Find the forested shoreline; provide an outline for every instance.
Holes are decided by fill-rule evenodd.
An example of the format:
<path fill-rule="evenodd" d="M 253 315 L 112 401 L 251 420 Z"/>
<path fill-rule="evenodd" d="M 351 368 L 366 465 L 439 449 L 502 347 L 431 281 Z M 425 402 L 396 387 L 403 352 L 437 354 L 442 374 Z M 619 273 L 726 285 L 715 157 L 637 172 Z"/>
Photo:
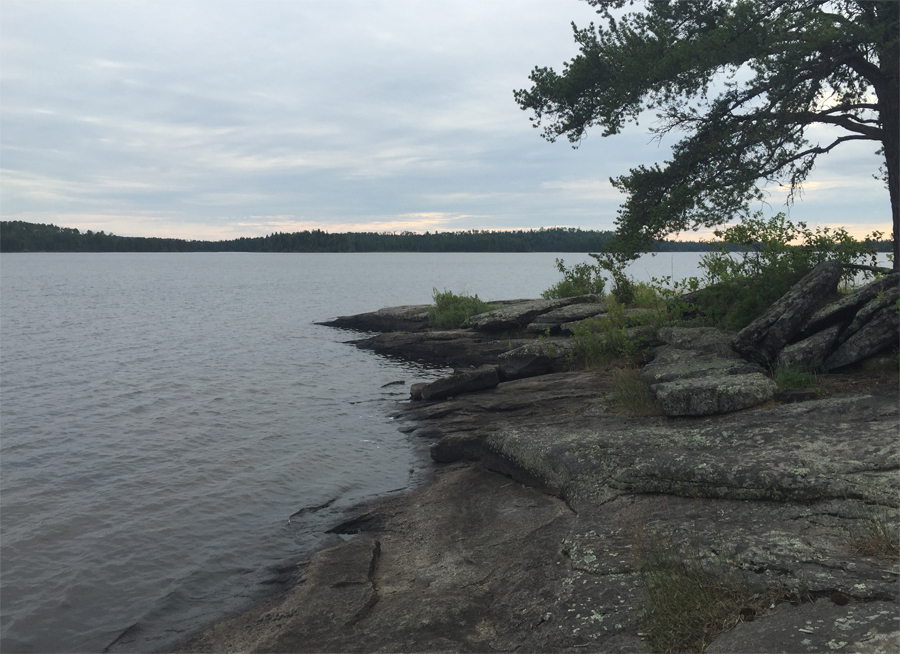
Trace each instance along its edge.
<path fill-rule="evenodd" d="M 599 252 L 614 237 L 614 231 L 597 231 L 572 228 L 543 228 L 535 230 L 497 231 L 483 230 L 426 233 L 404 232 L 361 232 L 333 233 L 317 230 L 288 233 L 277 232 L 267 236 L 215 241 L 120 236 L 109 233 L 16 221 L 1 221 L 0 226 L 0 252 L 265 252 L 269 253 L 408 252 Z M 656 241 L 653 251 L 664 252 L 689 251 L 709 251 L 711 246 L 700 241 Z M 877 251 L 890 251 L 890 241 L 877 242 Z"/>
<path fill-rule="evenodd" d="M 579 252 L 600 251 L 613 236 L 613 231 L 594 231 L 571 228 L 554 228 L 533 230 L 497 231 L 481 230 L 415 233 L 363 232 L 333 233 L 317 230 L 288 233 L 277 232 L 267 236 L 215 241 L 189 240 L 168 238 L 127 237 L 106 233 L 18 221 L 2 221 L 0 225 L 0 252 L 305 252 L 309 253 L 340 252 Z M 660 242 L 659 251 L 693 251 L 710 249 L 699 242 Z"/>

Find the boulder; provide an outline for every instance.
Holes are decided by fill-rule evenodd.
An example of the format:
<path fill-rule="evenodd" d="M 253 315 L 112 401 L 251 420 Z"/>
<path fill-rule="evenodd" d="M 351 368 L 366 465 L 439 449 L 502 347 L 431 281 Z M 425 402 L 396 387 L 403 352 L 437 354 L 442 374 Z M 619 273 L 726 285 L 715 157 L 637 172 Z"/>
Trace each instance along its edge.
<path fill-rule="evenodd" d="M 900 287 L 892 286 L 885 291 L 880 293 L 860 308 L 848 326 L 842 331 L 837 340 L 839 345 L 845 342 L 855 334 L 875 316 L 881 309 L 886 308 L 893 309 L 896 313 L 900 299 Z"/>
<path fill-rule="evenodd" d="M 468 325 L 477 331 L 488 332 L 496 332 L 508 330 L 518 330 L 533 322 L 537 316 L 565 306 L 587 303 L 595 299 L 595 296 L 583 296 L 571 298 L 526 300 L 507 303 L 493 310 L 473 316 L 468 319 Z"/>
<path fill-rule="evenodd" d="M 503 381 L 507 381 L 517 379 L 536 376 L 545 374 L 551 371 L 551 361 L 549 355 L 538 353 L 524 353 L 516 354 L 506 353 L 499 356 L 500 361 L 499 366 L 499 372 Z"/>
<path fill-rule="evenodd" d="M 710 376 L 659 383 L 651 386 L 664 413 L 669 416 L 706 416 L 731 412 L 752 407 L 772 399 L 777 389 L 775 383 L 759 372 L 749 374 Z"/>
<path fill-rule="evenodd" d="M 421 396 L 423 400 L 437 400 L 496 387 L 500 382 L 497 365 L 485 365 L 476 369 L 457 371 L 450 377 L 443 378 L 427 384 L 421 390 Z"/>
<path fill-rule="evenodd" d="M 900 318 L 896 306 L 885 306 L 878 310 L 872 318 L 825 359 L 824 366 L 826 370 L 834 370 L 864 360 L 877 354 L 882 350 L 892 345 L 898 346 L 898 327 L 900 327 Z"/>
<path fill-rule="evenodd" d="M 836 261 L 826 261 L 818 265 L 761 315 L 737 334 L 732 344 L 733 348 L 744 357 L 765 365 L 775 361 L 779 352 L 799 333 L 811 314 L 827 296 L 835 291 L 842 272 L 841 264 Z"/>
<path fill-rule="evenodd" d="M 644 366 L 641 375 L 648 383 L 653 384 L 669 382 L 681 379 L 693 379 L 701 377 L 731 375 L 742 375 L 765 372 L 761 366 L 736 358 L 725 358 L 713 353 L 710 354 L 671 346 L 666 346 L 659 351 L 653 361 Z"/>
<path fill-rule="evenodd" d="M 836 340 L 841 328 L 841 324 L 835 324 L 803 340 L 786 347 L 779 353 L 777 360 L 777 367 L 782 368 L 790 367 L 811 370 L 821 368 L 824 362 Z"/>
<path fill-rule="evenodd" d="M 606 311 L 606 305 L 598 302 L 587 302 L 587 303 L 571 305 L 550 311 L 537 317 L 534 322 L 527 326 L 526 332 L 542 334 L 549 329 L 552 334 L 558 332 L 561 324 L 598 316 Z"/>
<path fill-rule="evenodd" d="M 695 350 L 707 353 L 713 353 L 726 358 L 739 358 L 730 345 L 736 334 L 711 327 L 687 327 L 676 325 L 661 328 L 658 332 L 659 339 L 668 345 L 685 350 Z"/>
<path fill-rule="evenodd" d="M 897 287 L 900 282 L 900 273 L 893 273 L 856 289 L 839 300 L 829 304 L 815 312 L 802 329 L 802 334 L 807 336 L 817 332 L 832 324 L 845 322 L 851 319 L 859 309 L 875 298 L 880 294 Z"/>
<path fill-rule="evenodd" d="M 422 395 L 423 389 L 429 384 L 426 382 L 418 382 L 420 383 L 415 383 L 410 386 L 410 399 L 414 401 L 422 400 Z"/>

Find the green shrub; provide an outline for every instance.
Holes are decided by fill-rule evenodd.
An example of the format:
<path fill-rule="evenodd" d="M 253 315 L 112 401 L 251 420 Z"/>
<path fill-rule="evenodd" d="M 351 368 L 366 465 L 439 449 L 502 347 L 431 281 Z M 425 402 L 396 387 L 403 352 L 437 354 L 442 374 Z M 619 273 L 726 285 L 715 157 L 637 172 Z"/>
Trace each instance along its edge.
<path fill-rule="evenodd" d="M 578 321 L 575 325 L 573 337 L 575 348 L 573 358 L 578 360 L 586 369 L 595 368 L 602 364 L 618 359 L 630 362 L 634 360 L 640 349 L 640 344 L 629 337 L 624 305 L 613 301 L 607 303 L 608 311 L 601 316 Z"/>
<path fill-rule="evenodd" d="M 591 294 L 603 297 L 605 286 L 605 281 L 598 266 L 586 263 L 579 263 L 570 268 L 566 268 L 562 259 L 556 259 L 557 268 L 564 278 L 549 289 L 541 293 L 542 298 L 565 298 Z"/>
<path fill-rule="evenodd" d="M 867 257 L 875 258 L 871 239 L 877 239 L 881 234 L 875 233 L 865 241 L 857 241 L 843 229 L 819 228 L 810 231 L 804 222 L 793 224 L 782 212 L 767 220 L 758 213 L 738 224 L 714 232 L 718 240 L 710 243 L 716 249 L 703 257 L 699 265 L 706 272 L 702 283 L 705 287 L 698 297 L 699 309 L 712 323 L 725 329 L 736 330 L 743 328 L 781 297 L 801 278 L 822 261 L 833 259 L 845 263 L 863 263 Z M 856 272 L 848 269 L 843 276 L 849 281 Z"/>
<path fill-rule="evenodd" d="M 479 299 L 477 295 L 471 296 L 465 293 L 457 295 L 450 291 L 438 292 L 436 287 L 433 292 L 434 305 L 428 310 L 432 324 L 440 327 L 453 328 L 459 327 L 471 316 L 491 310 L 492 306 Z"/>
<path fill-rule="evenodd" d="M 784 367 L 774 370 L 773 378 L 779 388 L 784 390 L 810 388 L 815 387 L 817 383 L 816 375 L 810 371 L 794 367 Z"/>

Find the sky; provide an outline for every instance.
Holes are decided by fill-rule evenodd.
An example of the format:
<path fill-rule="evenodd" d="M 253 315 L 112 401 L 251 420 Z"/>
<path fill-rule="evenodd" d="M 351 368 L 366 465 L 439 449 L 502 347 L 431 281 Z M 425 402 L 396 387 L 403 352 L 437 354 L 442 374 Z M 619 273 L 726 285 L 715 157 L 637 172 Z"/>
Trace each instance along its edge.
<path fill-rule="evenodd" d="M 529 87 L 528 75 L 536 65 L 556 68 L 577 54 L 570 23 L 582 26 L 597 18 L 589 4 L 575 0 L 308 0 L 239 2 L 175 0 L 94 2 L 85 1 L 3 0 L 0 4 L 0 217 L 118 234 L 216 240 L 307 230 L 402 232 L 524 229 L 559 226 L 611 230 L 623 197 L 607 181 L 634 166 L 664 161 L 675 139 L 652 140 L 652 114 L 614 137 L 602 138 L 598 128 L 575 150 L 564 140 L 548 144 L 513 100 L 513 90 Z M 820 160 L 799 202 L 785 207 L 786 194 L 776 187 L 761 210 L 767 215 L 783 210 L 812 226 L 843 226 L 858 237 L 878 228 L 890 234 L 890 203 L 884 184 L 872 178 L 880 164 L 874 142 L 848 143 Z"/>

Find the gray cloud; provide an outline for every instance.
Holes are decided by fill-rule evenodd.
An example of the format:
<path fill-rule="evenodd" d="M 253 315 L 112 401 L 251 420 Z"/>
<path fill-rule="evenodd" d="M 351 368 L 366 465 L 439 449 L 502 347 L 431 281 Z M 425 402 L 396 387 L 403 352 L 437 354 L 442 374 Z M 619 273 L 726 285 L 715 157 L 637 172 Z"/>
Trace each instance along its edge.
<path fill-rule="evenodd" d="M 559 225 L 611 229 L 620 198 L 606 181 L 633 166 L 665 158 L 669 143 L 652 143 L 643 123 L 614 138 L 589 137 L 579 149 L 544 142 L 512 100 L 512 89 L 528 86 L 527 74 L 536 65 L 558 66 L 576 53 L 569 22 L 588 23 L 594 15 L 588 5 L 573 1 L 339 2 L 7 2 L 3 3 L 0 122 L 3 217 L 137 235 L 215 238 L 315 227 L 330 229 L 416 229 L 523 228 Z M 888 195 L 871 176 L 879 164 L 869 145 L 824 158 L 803 202 L 792 208 L 792 217 L 817 224 L 888 223 Z M 770 205 L 777 211 L 784 199 L 775 192 Z"/>

